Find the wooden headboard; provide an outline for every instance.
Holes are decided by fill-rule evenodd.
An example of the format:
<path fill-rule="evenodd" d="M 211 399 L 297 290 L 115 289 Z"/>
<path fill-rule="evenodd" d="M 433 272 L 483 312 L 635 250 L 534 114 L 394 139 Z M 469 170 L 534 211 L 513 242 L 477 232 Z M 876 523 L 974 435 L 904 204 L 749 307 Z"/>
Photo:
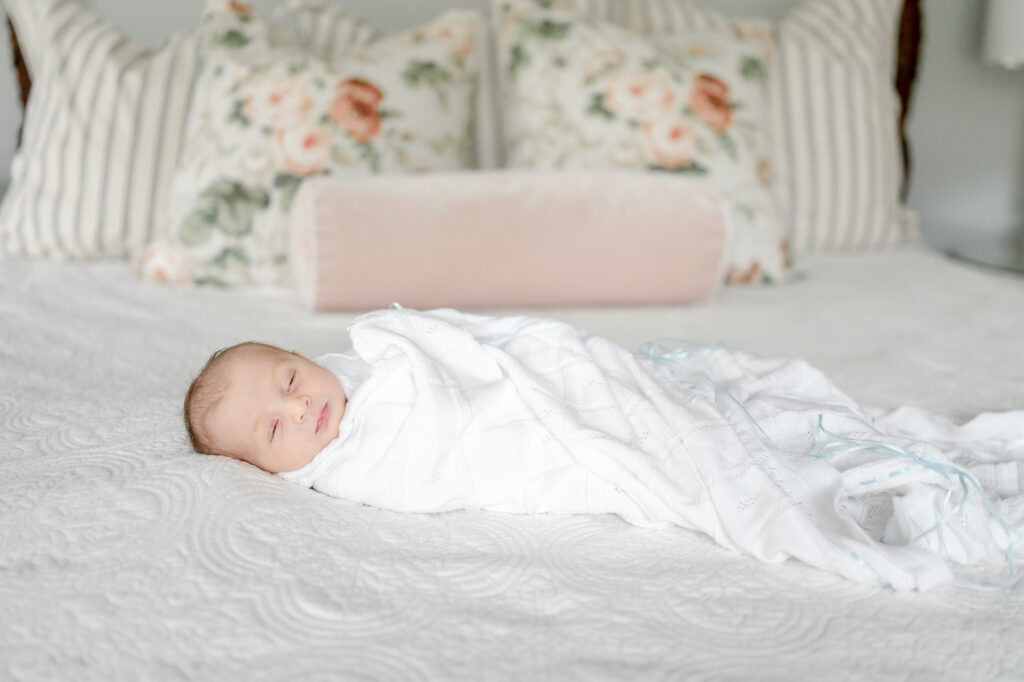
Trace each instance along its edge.
<path fill-rule="evenodd" d="M 904 0 L 900 25 L 897 60 L 897 71 L 895 84 L 900 100 L 899 125 L 904 166 L 904 176 L 903 191 L 905 195 L 911 164 L 909 148 L 906 133 L 906 121 L 917 71 L 922 35 L 921 0 Z M 31 86 L 31 80 L 26 67 L 14 27 L 8 18 L 7 22 L 14 65 L 17 71 L 21 102 L 23 111 L 28 99 Z M 20 145 L 21 131 L 19 126 L 18 141 Z"/>
<path fill-rule="evenodd" d="M 31 86 L 31 80 L 21 50 L 20 44 L 14 28 L 8 17 L 7 22 L 14 66 L 17 74 L 21 106 L 23 113 L 27 102 L 29 93 Z M 19 147 L 21 142 L 21 125 L 19 125 L 17 140 Z"/>
<path fill-rule="evenodd" d="M 906 122 L 919 61 L 923 32 L 920 0 L 904 0 L 899 33 L 896 80 L 895 84 L 900 100 L 899 126 L 904 170 L 904 175 L 901 190 L 901 199 L 906 200 L 909 179 L 911 172 L 911 158 L 906 129 Z"/>

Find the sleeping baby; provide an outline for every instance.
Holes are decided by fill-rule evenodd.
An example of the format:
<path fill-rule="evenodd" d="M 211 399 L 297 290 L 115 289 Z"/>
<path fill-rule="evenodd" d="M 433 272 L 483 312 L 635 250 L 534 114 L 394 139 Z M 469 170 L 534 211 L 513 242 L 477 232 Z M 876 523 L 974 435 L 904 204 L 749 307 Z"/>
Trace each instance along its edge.
<path fill-rule="evenodd" d="M 447 310 L 420 312 L 395 306 L 358 317 L 348 328 L 352 350 L 309 360 L 298 353 L 249 342 L 215 353 L 189 388 L 184 417 L 196 451 L 233 457 L 329 495 L 396 511 L 433 512 L 467 509 L 515 513 L 612 514 L 644 527 L 678 526 L 703 532 L 721 544 L 772 563 L 792 557 L 857 581 L 923 590 L 953 578 L 951 563 L 970 564 L 1007 555 L 1013 571 L 1013 550 L 1024 516 L 1020 461 L 1024 459 L 1024 412 L 985 414 L 962 426 L 911 407 L 885 412 L 858 406 L 815 369 L 799 360 L 771 360 L 719 346 L 649 344 L 636 353 L 555 320 L 524 317 L 488 317 Z"/>

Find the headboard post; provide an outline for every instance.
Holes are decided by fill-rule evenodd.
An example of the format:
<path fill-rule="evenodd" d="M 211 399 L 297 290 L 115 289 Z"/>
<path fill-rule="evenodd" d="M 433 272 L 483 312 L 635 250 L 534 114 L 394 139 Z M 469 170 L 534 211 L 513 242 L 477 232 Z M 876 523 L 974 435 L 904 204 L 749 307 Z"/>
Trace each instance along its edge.
<path fill-rule="evenodd" d="M 899 118 L 899 123 L 904 171 L 901 193 L 901 199 L 906 199 L 911 168 L 910 151 L 906 133 L 906 120 L 909 110 L 910 102 L 918 66 L 923 32 L 920 0 L 905 0 L 901 17 L 898 50 L 896 88 L 901 102 Z"/>
<path fill-rule="evenodd" d="M 12 23 L 8 17 L 7 24 L 11 46 L 13 64 L 17 73 L 20 99 L 22 112 L 24 112 L 28 99 L 31 82 L 16 33 Z M 17 143 L 20 148 L 23 124 L 19 123 L 17 139 Z M 22 122 L 24 118 L 22 115 Z"/>

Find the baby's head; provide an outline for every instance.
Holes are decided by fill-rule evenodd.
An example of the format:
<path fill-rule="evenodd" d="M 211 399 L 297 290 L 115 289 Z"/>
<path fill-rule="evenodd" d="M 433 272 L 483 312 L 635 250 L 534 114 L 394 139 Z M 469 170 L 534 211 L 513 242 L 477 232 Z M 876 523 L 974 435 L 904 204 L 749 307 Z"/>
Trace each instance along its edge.
<path fill-rule="evenodd" d="M 308 360 L 298 352 L 254 342 L 247 342 L 223 349 L 213 354 L 189 388 L 185 398 L 184 417 L 193 448 L 199 453 L 223 455 L 246 461 L 272 473 L 296 470 L 308 464 L 327 444 L 338 436 L 340 422 L 346 406 L 346 397 L 341 383 L 332 372 Z"/>

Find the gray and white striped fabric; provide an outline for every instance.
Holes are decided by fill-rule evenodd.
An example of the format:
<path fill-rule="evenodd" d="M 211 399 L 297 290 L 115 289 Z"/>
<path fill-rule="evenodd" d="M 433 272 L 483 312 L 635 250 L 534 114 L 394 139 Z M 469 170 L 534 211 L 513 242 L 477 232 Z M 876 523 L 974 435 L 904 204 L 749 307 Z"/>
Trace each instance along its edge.
<path fill-rule="evenodd" d="M 352 51 L 376 41 L 384 35 L 384 31 L 367 20 L 353 13 L 342 4 L 328 4 L 306 0 L 291 0 L 287 6 L 288 12 L 293 16 L 301 37 L 307 42 L 307 47 L 324 59 L 335 62 L 345 59 Z"/>
<path fill-rule="evenodd" d="M 778 67 L 772 75 L 773 174 L 776 198 L 787 225 L 791 248 L 796 252 L 854 250 L 889 247 L 916 237 L 916 219 L 899 201 L 903 173 L 897 120 L 898 100 L 893 84 L 899 18 L 903 0 L 802 0 L 774 24 L 774 38 L 778 55 Z M 647 33 L 730 29 L 734 18 L 683 0 L 579 0 L 590 14 Z"/>
<path fill-rule="evenodd" d="M 75 0 L 6 0 L 7 12 L 36 55 L 33 88 L 25 115 L 23 143 L 12 164 L 12 180 L 0 210 L 0 251 L 7 254 L 68 259 L 125 257 L 150 242 L 160 217 L 185 131 L 186 118 L 198 61 L 198 35 L 176 36 L 153 50 L 142 49 L 118 29 Z"/>
<path fill-rule="evenodd" d="M 898 199 L 903 175 L 898 126 L 898 100 L 894 85 L 894 68 L 899 21 L 902 0 L 829 0 L 805 3 L 787 15 L 778 27 L 780 69 L 774 92 L 776 154 L 780 169 L 780 202 L 791 221 L 793 246 L 799 251 L 850 250 L 892 246 L 906 241 L 913 223 Z"/>

